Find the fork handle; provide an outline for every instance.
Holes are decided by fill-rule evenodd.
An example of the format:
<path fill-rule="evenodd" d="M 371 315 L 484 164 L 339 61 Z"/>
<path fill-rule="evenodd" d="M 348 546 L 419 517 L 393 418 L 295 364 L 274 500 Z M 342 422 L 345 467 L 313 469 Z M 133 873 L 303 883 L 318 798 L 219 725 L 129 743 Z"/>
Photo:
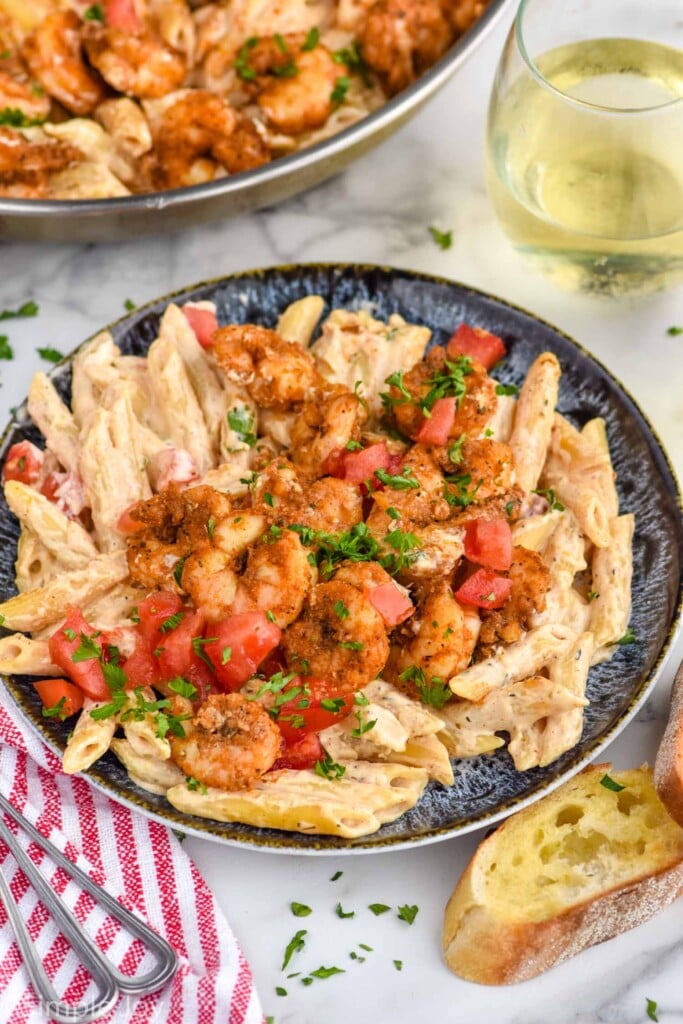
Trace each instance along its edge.
<path fill-rule="evenodd" d="M 119 991 L 110 975 L 95 978 L 98 984 L 98 998 L 87 1004 L 78 1005 L 66 1003 L 60 1000 L 46 973 L 29 934 L 18 907 L 13 898 L 4 874 L 0 869 L 0 901 L 4 905 L 25 965 L 33 986 L 46 1017 L 61 1024 L 82 1024 L 99 1019 L 109 1013 L 118 1000 Z"/>
<path fill-rule="evenodd" d="M 137 995 L 155 991 L 162 987 L 174 974 L 178 966 L 178 961 L 174 950 L 166 940 L 128 910 L 69 859 L 38 831 L 4 796 L 0 793 L 0 808 L 9 816 L 60 866 L 116 918 L 124 925 L 129 932 L 140 939 L 156 957 L 157 963 L 147 974 L 138 977 L 125 975 L 109 965 L 119 991 Z"/>

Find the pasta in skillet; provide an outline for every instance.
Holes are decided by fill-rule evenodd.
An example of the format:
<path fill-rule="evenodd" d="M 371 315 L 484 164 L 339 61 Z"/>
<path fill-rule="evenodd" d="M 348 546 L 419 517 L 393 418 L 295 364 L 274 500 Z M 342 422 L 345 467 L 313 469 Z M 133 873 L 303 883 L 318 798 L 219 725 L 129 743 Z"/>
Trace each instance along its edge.
<path fill-rule="evenodd" d="M 268 3 L 255 0 L 108 0 L 88 5 L 86 0 L 44 0 L 28 3 L 0 0 L 0 195 L 24 199 L 103 199 L 191 186 L 250 169 L 336 134 L 372 112 L 431 67 L 482 14 L 489 0 L 280 0 Z"/>
<path fill-rule="evenodd" d="M 611 655 L 629 619 L 633 516 L 620 514 L 603 423 L 594 419 L 580 431 L 554 412 L 560 385 L 560 363 L 548 352 L 533 362 L 517 399 L 488 373 L 506 352 L 500 338 L 462 324 L 445 346 L 428 347 L 431 332 L 393 314 L 385 324 L 364 310 L 333 310 L 324 318 L 324 300 L 312 294 L 282 311 L 276 331 L 254 324 L 219 326 L 212 303 L 168 305 L 146 359 L 123 355 L 106 332 L 86 344 L 74 359 L 71 408 L 62 402 L 49 378 L 39 373 L 29 393 L 29 412 L 47 440 L 44 451 L 23 440 L 10 450 L 4 468 L 5 498 L 22 525 L 17 561 L 17 594 L 0 605 L 7 636 L 0 639 L 0 670 L 43 677 L 36 685 L 48 716 L 80 714 L 66 744 L 64 770 L 82 771 L 111 749 L 137 785 L 164 795 L 179 810 L 221 820 L 356 839 L 414 807 L 428 782 L 453 785 L 452 760 L 506 748 L 519 772 L 551 763 L 580 740 L 589 666 Z"/>

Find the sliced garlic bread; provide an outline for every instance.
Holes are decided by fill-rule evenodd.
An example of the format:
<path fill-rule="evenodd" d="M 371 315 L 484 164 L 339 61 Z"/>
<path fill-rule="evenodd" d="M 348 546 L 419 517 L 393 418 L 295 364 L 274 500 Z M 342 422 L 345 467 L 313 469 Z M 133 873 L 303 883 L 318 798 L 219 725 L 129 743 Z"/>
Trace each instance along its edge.
<path fill-rule="evenodd" d="M 555 792 L 510 818 L 479 846 L 446 906 L 442 948 L 448 968 L 467 980 L 490 985 L 507 984 L 529 979 L 589 947 L 638 925 L 672 902 L 683 889 L 683 831 L 668 815 L 655 790 L 650 768 L 612 772 L 608 764 L 590 766 Z"/>
<path fill-rule="evenodd" d="M 658 793 L 669 813 L 679 824 L 683 826 L 683 663 L 674 681 L 671 697 L 671 703 L 668 723 L 660 744 L 655 763 L 655 785 Z"/>

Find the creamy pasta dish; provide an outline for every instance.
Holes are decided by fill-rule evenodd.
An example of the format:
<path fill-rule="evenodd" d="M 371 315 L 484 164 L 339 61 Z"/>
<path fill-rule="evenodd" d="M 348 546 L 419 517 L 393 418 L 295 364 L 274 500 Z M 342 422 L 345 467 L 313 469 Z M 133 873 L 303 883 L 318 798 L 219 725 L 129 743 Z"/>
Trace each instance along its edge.
<path fill-rule="evenodd" d="M 28 412 L 46 440 L 44 450 L 25 440 L 11 447 L 4 466 L 5 498 L 21 526 L 16 565 L 17 594 L 0 605 L 6 635 L 0 641 L 0 672 L 33 676 L 47 716 L 75 719 L 63 753 L 66 772 L 84 771 L 110 749 L 139 786 L 164 795 L 178 810 L 218 820 L 352 838 L 369 834 L 415 805 L 428 782 L 453 785 L 453 759 L 486 754 L 504 746 L 520 772 L 552 762 L 580 740 L 589 666 L 610 657 L 628 630 L 633 516 L 620 513 L 604 423 L 597 417 L 578 429 L 555 411 L 562 368 L 549 351 L 534 360 L 519 390 L 494 378 L 505 344 L 487 331 L 461 323 L 446 345 L 429 346 L 430 331 L 394 315 L 381 322 L 368 309 L 325 311 L 323 298 L 311 294 L 284 309 L 275 330 L 254 324 L 220 326 L 210 301 L 167 306 L 146 358 L 122 354 L 107 331 L 84 345 L 74 359 L 70 408 L 44 373 L 36 374 L 28 398 Z"/>
<path fill-rule="evenodd" d="M 190 186 L 251 169 L 328 137 L 366 116 L 435 63 L 484 11 L 487 0 L 178 0 L 31 0 L 0 0 L 0 195 L 24 199 L 100 199 Z"/>

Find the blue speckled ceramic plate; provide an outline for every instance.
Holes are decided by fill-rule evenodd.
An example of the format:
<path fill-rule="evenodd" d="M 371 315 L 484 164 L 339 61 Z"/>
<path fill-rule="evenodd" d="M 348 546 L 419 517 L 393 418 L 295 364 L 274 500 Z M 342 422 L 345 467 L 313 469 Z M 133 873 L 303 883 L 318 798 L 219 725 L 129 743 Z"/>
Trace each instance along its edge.
<path fill-rule="evenodd" d="M 142 307 L 110 327 L 116 341 L 126 353 L 144 354 L 157 333 L 160 316 L 168 302 L 209 299 L 217 304 L 220 323 L 253 322 L 274 327 L 280 312 L 291 302 L 313 292 L 323 296 L 329 307 L 355 308 L 369 303 L 382 320 L 394 313 L 432 328 L 435 343 L 443 342 L 462 320 L 489 330 L 504 338 L 509 354 L 500 375 L 504 381 L 520 384 L 532 360 L 545 349 L 558 355 L 563 371 L 558 409 L 578 426 L 598 414 L 606 419 L 611 452 L 617 473 L 621 510 L 636 513 L 632 624 L 639 642 L 620 649 L 612 660 L 591 670 L 584 730 L 580 743 L 549 767 L 518 773 L 506 751 L 454 762 L 455 785 L 449 789 L 432 782 L 415 808 L 373 835 L 354 841 L 281 832 L 242 825 L 213 822 L 176 811 L 162 798 L 137 789 L 115 757 L 109 753 L 86 773 L 93 784 L 110 796 L 187 833 L 218 841 L 283 852 L 326 853 L 377 851 L 407 847 L 451 837 L 495 821 L 542 796 L 596 757 L 633 717 L 653 687 L 672 642 L 681 613 L 683 544 L 680 495 L 667 457 L 643 414 L 614 378 L 579 345 L 553 327 L 500 300 L 454 282 L 402 270 L 360 265 L 301 265 L 247 272 L 191 287 Z M 54 750 L 63 751 L 69 725 L 40 717 L 40 705 L 29 679 L 16 676 L 5 681 L 21 712 Z M 15 593 L 13 568 L 18 532 L 16 521 L 3 501 L 0 507 L 0 593 L 3 599 Z M 22 405 L 5 432 L 0 447 L 1 460 L 10 445 L 23 438 L 40 441 Z M 64 398 L 69 396 L 72 355 L 55 368 L 52 377 Z"/>

